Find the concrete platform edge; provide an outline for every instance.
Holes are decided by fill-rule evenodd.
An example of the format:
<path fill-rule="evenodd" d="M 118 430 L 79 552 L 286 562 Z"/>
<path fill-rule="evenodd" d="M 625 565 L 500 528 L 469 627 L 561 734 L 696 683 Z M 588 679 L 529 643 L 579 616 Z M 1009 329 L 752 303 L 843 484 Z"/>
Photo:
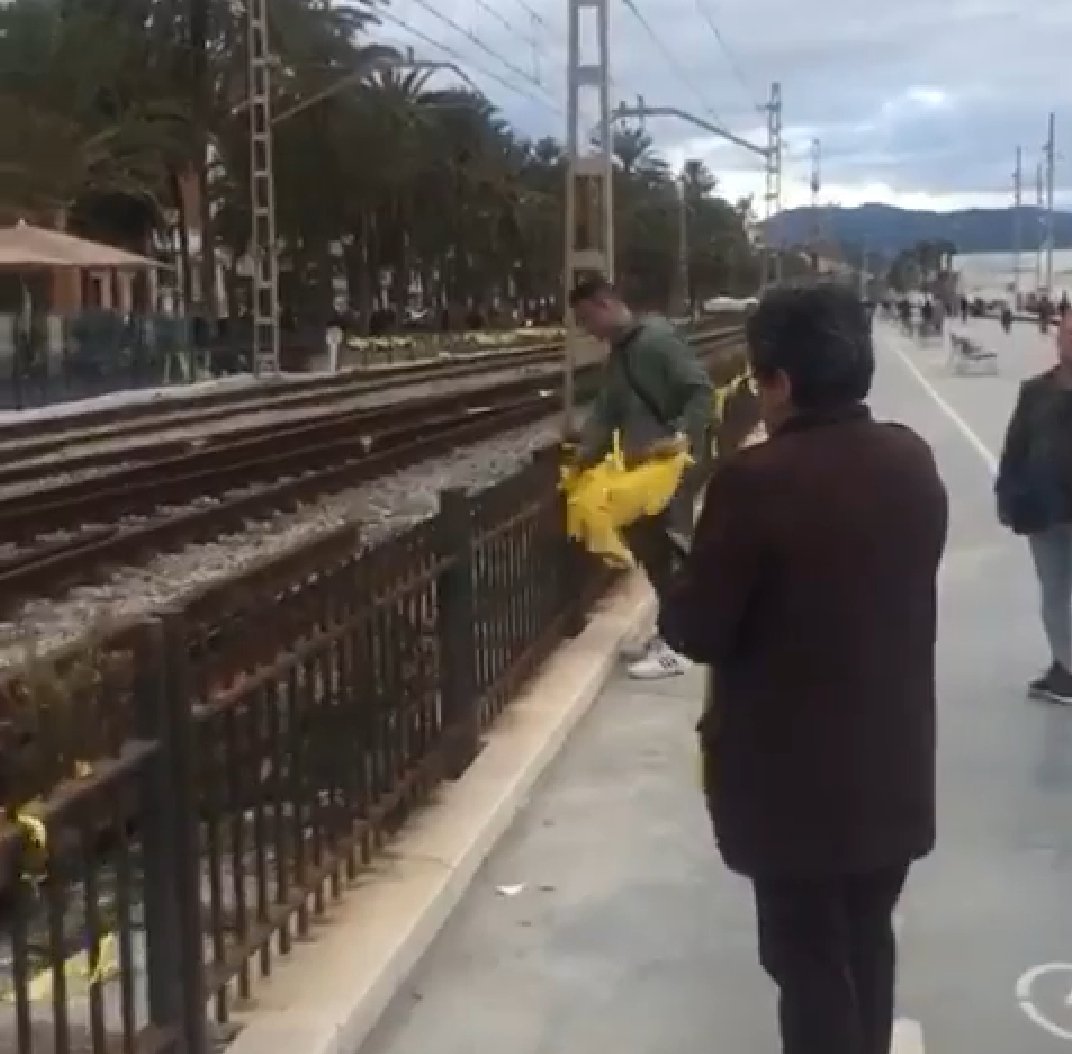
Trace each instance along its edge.
<path fill-rule="evenodd" d="M 487 734 L 483 751 L 459 781 L 443 785 L 434 802 L 414 818 L 373 869 L 350 888 L 306 944 L 295 944 L 289 956 L 277 959 L 270 979 L 257 983 L 251 1004 L 233 1017 L 243 1028 L 228 1048 L 229 1054 L 355 1054 L 437 935 L 500 837 L 505 833 L 541 774 L 555 757 L 575 725 L 598 698 L 615 666 L 620 642 L 654 615 L 654 600 L 643 578 L 634 575 L 607 596 L 578 637 L 563 644 Z"/>

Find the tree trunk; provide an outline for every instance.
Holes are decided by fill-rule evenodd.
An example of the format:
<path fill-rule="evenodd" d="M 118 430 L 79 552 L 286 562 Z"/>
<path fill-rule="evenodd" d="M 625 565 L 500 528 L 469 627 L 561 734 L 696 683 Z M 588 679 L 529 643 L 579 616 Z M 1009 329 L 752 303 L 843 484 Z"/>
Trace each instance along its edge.
<path fill-rule="evenodd" d="M 336 257 L 332 254 L 330 240 L 324 237 L 318 244 L 317 261 L 318 293 L 316 305 L 316 316 L 315 321 L 317 326 L 326 326 L 334 310 Z"/>
<path fill-rule="evenodd" d="M 202 305 L 206 319 L 213 323 L 218 317 L 215 241 L 208 173 L 208 150 L 212 87 L 208 69 L 207 52 L 209 32 L 209 0 L 189 0 L 188 44 L 190 49 L 191 95 L 191 110 L 193 117 L 193 166 L 197 179 L 200 235 L 199 273 Z"/>
<path fill-rule="evenodd" d="M 368 210 L 362 210 L 361 217 L 358 251 L 358 282 L 357 299 L 361 336 L 369 336 L 372 308 L 372 273 L 371 222 Z"/>
<path fill-rule="evenodd" d="M 168 180 L 176 211 L 179 243 L 180 306 L 183 314 L 189 314 L 191 306 L 190 297 L 192 282 L 192 271 L 189 236 L 188 219 L 180 174 L 176 169 L 169 169 Z"/>
<path fill-rule="evenodd" d="M 208 176 L 207 156 L 198 168 L 199 223 L 201 234 L 201 250 L 199 260 L 199 272 L 202 300 L 206 319 L 214 323 L 219 318 L 219 307 L 217 291 L 216 254 L 216 244 L 211 206 Z M 203 140 L 201 146 L 207 152 L 207 143 Z"/>

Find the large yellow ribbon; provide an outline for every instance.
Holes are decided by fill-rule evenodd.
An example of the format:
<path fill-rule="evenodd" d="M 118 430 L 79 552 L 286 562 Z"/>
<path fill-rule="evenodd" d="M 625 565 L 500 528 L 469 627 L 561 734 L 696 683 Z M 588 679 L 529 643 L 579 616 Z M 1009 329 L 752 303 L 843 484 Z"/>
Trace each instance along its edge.
<path fill-rule="evenodd" d="M 107 932 L 96 945 L 95 949 L 83 949 L 66 958 L 62 967 L 68 995 L 84 992 L 103 983 L 118 973 L 119 959 L 116 934 Z M 25 866 L 21 876 L 22 881 L 36 889 L 42 878 L 47 865 L 48 851 L 48 832 L 46 824 L 38 817 L 26 812 L 16 814 L 15 822 L 24 837 L 27 850 L 31 855 L 29 863 L 31 870 Z M 33 1002 L 46 1002 L 52 999 L 54 984 L 54 972 L 51 966 L 33 973 L 27 985 L 27 998 Z M 9 984 L 0 988 L 0 1002 L 11 1003 L 17 1001 L 14 985 Z"/>

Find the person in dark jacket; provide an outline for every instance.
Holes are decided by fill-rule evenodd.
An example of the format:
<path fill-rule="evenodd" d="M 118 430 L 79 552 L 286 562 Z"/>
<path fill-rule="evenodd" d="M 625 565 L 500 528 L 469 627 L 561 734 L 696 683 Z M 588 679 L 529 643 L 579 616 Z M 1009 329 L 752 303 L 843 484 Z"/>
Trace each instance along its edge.
<path fill-rule="evenodd" d="M 928 445 L 905 426 L 874 421 L 865 403 L 875 366 L 872 339 L 861 304 L 846 288 L 777 289 L 766 295 L 746 327 L 749 353 L 769 438 L 715 466 L 689 555 L 663 606 L 661 624 L 666 639 L 695 661 L 711 666 L 713 700 L 700 723 L 705 791 L 721 855 L 729 868 L 752 879 L 757 907 L 760 961 L 778 987 L 784 1054 L 888 1054 L 893 1020 L 895 945 L 891 917 L 912 862 L 928 853 L 935 843 L 935 675 L 936 577 L 947 533 L 947 496 Z"/>
<path fill-rule="evenodd" d="M 656 316 L 637 317 L 607 281 L 600 279 L 581 281 L 571 293 L 570 304 L 579 325 L 591 335 L 611 346 L 602 383 L 580 438 L 579 463 L 594 464 L 610 450 L 614 431 L 619 431 L 625 456 L 634 461 L 683 432 L 697 468 L 686 475 L 679 493 L 665 513 L 638 521 L 623 532 L 630 548 L 660 598 L 677 568 L 680 551 L 687 543 L 693 526 L 695 497 L 712 423 L 712 384 L 693 347 L 681 339 L 667 319 Z M 688 667 L 687 661 L 649 631 L 622 650 L 630 661 L 629 674 L 634 678 L 652 680 L 681 675 Z"/>
<path fill-rule="evenodd" d="M 1031 697 L 1072 704 L 1072 313 L 1060 319 L 1057 340 L 1059 362 L 1054 368 L 1023 383 L 1006 432 L 995 486 L 999 520 L 1013 532 L 1027 537 L 1040 586 L 1042 620 L 1052 657 L 1049 671 L 1028 685 Z"/>

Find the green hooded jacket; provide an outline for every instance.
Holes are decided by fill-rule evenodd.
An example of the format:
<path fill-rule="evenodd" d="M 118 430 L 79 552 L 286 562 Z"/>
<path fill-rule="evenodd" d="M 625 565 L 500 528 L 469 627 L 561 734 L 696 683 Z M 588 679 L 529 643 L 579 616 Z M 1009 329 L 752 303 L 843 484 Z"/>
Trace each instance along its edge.
<path fill-rule="evenodd" d="M 712 420 L 712 384 L 693 347 L 683 340 L 667 320 L 653 316 L 637 322 L 623 337 L 613 343 L 605 365 L 603 382 L 581 434 L 579 454 L 582 464 L 593 464 L 610 450 L 614 431 L 619 429 L 625 453 L 639 455 L 654 443 L 680 432 L 687 436 L 692 457 L 700 459 Z"/>

